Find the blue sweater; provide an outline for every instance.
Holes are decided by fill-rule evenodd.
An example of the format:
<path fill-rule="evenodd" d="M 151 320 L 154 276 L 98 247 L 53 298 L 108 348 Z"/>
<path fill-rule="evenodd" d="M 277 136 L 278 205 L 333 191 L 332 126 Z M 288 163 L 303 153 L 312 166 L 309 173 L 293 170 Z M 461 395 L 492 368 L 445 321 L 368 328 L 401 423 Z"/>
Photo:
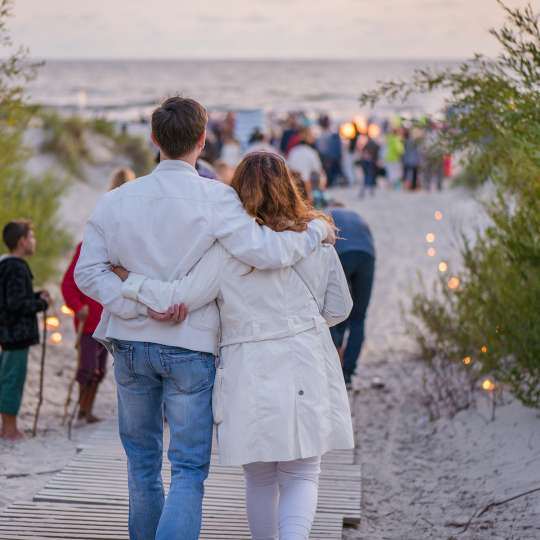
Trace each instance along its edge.
<path fill-rule="evenodd" d="M 339 230 L 338 237 L 335 247 L 338 254 L 341 255 L 346 252 L 353 251 L 359 251 L 366 252 L 375 258 L 375 250 L 374 243 L 371 231 L 366 222 L 355 212 L 351 210 L 343 208 L 330 208 L 328 211 L 334 220 Z"/>

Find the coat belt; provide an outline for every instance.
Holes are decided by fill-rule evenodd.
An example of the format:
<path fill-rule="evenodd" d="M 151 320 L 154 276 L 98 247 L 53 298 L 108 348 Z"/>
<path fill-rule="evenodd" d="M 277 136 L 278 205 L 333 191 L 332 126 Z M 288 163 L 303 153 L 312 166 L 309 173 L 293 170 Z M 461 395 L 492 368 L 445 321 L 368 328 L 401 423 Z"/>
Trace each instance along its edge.
<path fill-rule="evenodd" d="M 289 323 L 287 328 L 283 328 L 274 331 L 260 332 L 260 325 L 256 323 L 253 324 L 253 334 L 248 336 L 246 335 L 223 336 L 222 340 L 219 346 L 224 347 L 241 343 L 256 342 L 292 337 L 303 332 L 316 328 L 319 333 L 323 327 L 327 326 L 326 321 L 320 316 L 315 316 L 304 322 L 293 325 Z"/>

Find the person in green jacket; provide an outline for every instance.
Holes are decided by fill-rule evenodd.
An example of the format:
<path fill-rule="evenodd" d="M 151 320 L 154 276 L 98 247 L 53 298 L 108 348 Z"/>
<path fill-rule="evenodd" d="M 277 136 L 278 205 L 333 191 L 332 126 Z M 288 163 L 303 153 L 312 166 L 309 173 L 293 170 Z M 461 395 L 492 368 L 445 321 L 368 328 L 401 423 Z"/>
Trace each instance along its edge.
<path fill-rule="evenodd" d="M 390 185 L 396 188 L 399 187 L 403 177 L 403 172 L 402 159 L 404 152 L 404 145 L 400 133 L 398 129 L 395 129 L 387 135 L 384 156 L 385 167 L 388 181 Z"/>

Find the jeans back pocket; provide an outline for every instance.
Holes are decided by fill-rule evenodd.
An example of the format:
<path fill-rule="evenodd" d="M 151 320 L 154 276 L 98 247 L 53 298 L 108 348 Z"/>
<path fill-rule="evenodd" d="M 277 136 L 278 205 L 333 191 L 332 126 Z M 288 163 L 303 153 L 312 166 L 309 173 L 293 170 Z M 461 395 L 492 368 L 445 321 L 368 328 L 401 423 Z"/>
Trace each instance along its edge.
<path fill-rule="evenodd" d="M 165 348 L 160 351 L 162 365 L 168 377 L 180 393 L 190 394 L 200 392 L 212 388 L 215 376 L 215 360 L 213 355 L 208 353 L 197 352 L 180 349 Z"/>

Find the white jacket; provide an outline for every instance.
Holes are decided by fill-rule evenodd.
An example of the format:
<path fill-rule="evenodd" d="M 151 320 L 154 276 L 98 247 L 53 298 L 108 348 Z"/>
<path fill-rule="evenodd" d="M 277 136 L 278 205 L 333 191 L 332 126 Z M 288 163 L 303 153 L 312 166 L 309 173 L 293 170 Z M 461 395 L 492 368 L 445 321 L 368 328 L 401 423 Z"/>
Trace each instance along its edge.
<path fill-rule="evenodd" d="M 118 264 L 155 279 L 170 280 L 186 274 L 217 239 L 234 255 L 243 261 L 258 268 L 277 268 L 293 264 L 313 251 L 326 234 L 326 228 L 320 220 L 312 222 L 307 232 L 302 234 L 291 232 L 277 233 L 266 227 L 261 227 L 245 211 L 235 191 L 222 183 L 200 177 L 192 166 L 181 160 L 165 160 L 150 175 L 140 178 L 104 195 L 98 204 L 86 227 L 80 258 L 75 270 L 75 280 L 81 290 L 104 306 L 104 313 L 94 336 L 100 340 L 115 339 L 152 342 L 206 352 L 216 352 L 219 316 L 214 302 L 193 311 L 185 324 L 176 326 L 159 323 L 146 317 L 146 310 L 134 301 L 124 299 L 121 293 L 122 281 L 109 270 L 111 264 Z"/>
<path fill-rule="evenodd" d="M 217 242 L 185 278 L 171 282 L 146 279 L 143 275 L 131 274 L 123 288 L 125 296 L 162 312 L 174 303 L 185 303 L 190 311 L 217 298 L 221 320 L 220 364 L 214 389 L 214 415 L 217 427 L 220 460 L 224 464 L 237 465 L 259 461 L 284 461 L 321 455 L 330 450 L 354 447 L 350 410 L 339 358 L 331 338 L 328 326 L 336 324 L 347 318 L 353 305 L 347 282 L 337 254 L 331 246 L 321 246 L 294 267 L 275 270 L 256 271 L 233 257 Z"/>

